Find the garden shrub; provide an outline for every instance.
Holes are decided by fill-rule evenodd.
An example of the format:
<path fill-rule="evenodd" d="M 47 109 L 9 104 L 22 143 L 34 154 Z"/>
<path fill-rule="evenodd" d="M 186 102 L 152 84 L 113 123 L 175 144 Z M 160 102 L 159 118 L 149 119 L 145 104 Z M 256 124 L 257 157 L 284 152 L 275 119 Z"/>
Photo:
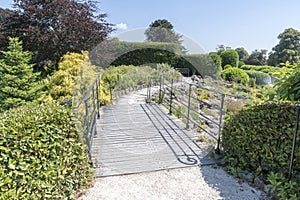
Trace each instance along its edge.
<path fill-rule="evenodd" d="M 259 71 L 249 70 L 245 70 L 247 74 L 248 74 L 250 78 L 254 78 L 256 80 L 256 84 L 259 85 L 267 85 L 272 83 L 271 76 L 266 73 Z"/>
<path fill-rule="evenodd" d="M 232 66 L 233 67 L 238 67 L 239 58 L 238 53 L 234 50 L 226 50 L 222 52 L 220 56 L 222 61 L 222 65 L 223 67 L 228 64 Z"/>
<path fill-rule="evenodd" d="M 74 199 L 77 192 L 91 184 L 92 173 L 87 156 L 87 148 L 75 127 L 70 110 L 62 106 L 51 104 L 44 104 L 36 106 L 25 106 L 10 110 L 0 114 L 0 148 L 1 152 L 0 161 L 1 166 L 0 171 L 0 199 Z"/>
<path fill-rule="evenodd" d="M 245 171 L 252 172 L 254 176 L 260 175 L 261 177 L 266 178 L 271 172 L 283 174 L 286 178 L 289 170 L 290 158 L 292 150 L 292 144 L 296 115 L 296 110 L 293 104 L 285 102 L 278 103 L 272 102 L 267 102 L 262 104 L 249 107 L 240 111 L 237 115 L 232 115 L 225 121 L 224 128 L 222 132 L 222 144 L 225 157 L 224 159 L 229 165 L 231 167 Z M 295 159 L 294 166 L 294 177 L 299 183 L 300 159 Z M 299 158 L 300 156 L 300 145 L 297 145 L 295 152 L 295 158 Z M 297 144 L 300 142 L 300 137 L 297 137 Z M 296 187 L 294 191 L 298 190 L 300 188 Z"/>
<path fill-rule="evenodd" d="M 215 63 L 217 67 L 219 72 L 223 71 L 222 70 L 222 61 L 220 56 L 215 52 L 210 52 L 209 55 Z"/>
<path fill-rule="evenodd" d="M 224 69 L 232 68 L 233 67 L 229 64 L 228 64 L 224 66 Z"/>
<path fill-rule="evenodd" d="M 239 61 L 238 64 L 239 69 L 240 68 L 246 64 L 242 61 Z"/>
<path fill-rule="evenodd" d="M 248 65 L 244 65 L 240 67 L 241 69 L 246 70 L 251 70 L 258 71 L 266 73 L 270 75 L 281 68 L 277 67 L 269 66 L 264 66 Z"/>
<path fill-rule="evenodd" d="M 247 73 L 243 70 L 238 68 L 235 68 L 231 67 L 233 68 L 228 68 L 223 70 L 221 73 L 222 78 L 228 81 L 232 81 L 246 85 L 249 83 L 249 77 Z"/>
<path fill-rule="evenodd" d="M 277 91 L 277 94 L 280 98 L 281 99 L 293 101 L 299 101 L 300 99 L 300 72 L 299 74 L 300 68 L 300 64 L 298 64 L 292 68 L 292 71 L 289 70 L 284 67 L 281 73 L 279 73 L 279 78 L 277 82 L 275 82 L 275 87 Z"/>

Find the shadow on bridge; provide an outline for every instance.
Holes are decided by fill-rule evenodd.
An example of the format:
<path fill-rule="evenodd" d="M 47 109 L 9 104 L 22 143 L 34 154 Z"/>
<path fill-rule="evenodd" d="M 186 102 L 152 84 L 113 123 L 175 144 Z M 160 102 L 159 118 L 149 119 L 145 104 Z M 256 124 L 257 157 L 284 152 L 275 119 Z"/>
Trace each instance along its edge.
<path fill-rule="evenodd" d="M 181 120 L 174 116 L 168 115 L 168 111 L 164 106 L 153 103 L 146 103 L 145 99 L 146 97 L 147 89 L 143 89 L 121 96 L 113 105 L 102 107 L 101 118 L 97 123 L 97 136 L 93 139 L 92 154 L 96 164 L 96 176 L 104 176 L 134 173 L 174 168 L 184 167 L 202 164 L 211 164 L 213 161 L 206 158 L 207 155 L 214 147 L 206 143 L 197 143 L 195 140 L 197 133 L 186 129 L 185 125 Z"/>

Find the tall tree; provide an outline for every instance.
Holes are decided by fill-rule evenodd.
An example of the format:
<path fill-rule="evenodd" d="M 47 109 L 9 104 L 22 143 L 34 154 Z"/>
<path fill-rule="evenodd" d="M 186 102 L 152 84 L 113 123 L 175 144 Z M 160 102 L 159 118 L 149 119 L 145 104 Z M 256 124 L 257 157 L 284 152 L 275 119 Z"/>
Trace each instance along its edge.
<path fill-rule="evenodd" d="M 269 56 L 268 64 L 271 65 L 277 66 L 281 63 L 286 63 L 287 61 L 291 63 L 291 64 L 298 63 L 300 60 L 300 31 L 297 30 L 292 28 L 289 28 L 284 30 L 284 32 L 279 34 L 278 36 L 279 42 L 275 47 L 273 47 L 272 51 Z"/>
<path fill-rule="evenodd" d="M 267 57 L 267 50 L 262 49 L 262 50 L 258 51 L 260 50 L 257 50 L 257 49 L 253 51 L 249 56 L 247 60 L 245 60 L 245 63 L 251 65 L 266 65 Z"/>
<path fill-rule="evenodd" d="M 8 17 L 2 25 L 2 28 L 9 36 L 18 37 L 24 42 L 24 49 L 29 51 L 36 52 L 33 59 L 38 65 L 39 70 L 43 70 L 43 68 L 46 64 L 51 63 L 57 64 L 60 58 L 67 52 L 80 52 L 83 50 L 89 50 L 108 37 L 109 33 L 113 32 L 112 25 L 105 21 L 106 14 L 94 15 L 98 8 L 97 9 L 97 4 L 93 1 L 67 0 L 14 0 L 15 4 L 14 5 L 17 9 L 14 15 Z"/>
<path fill-rule="evenodd" d="M 183 53 L 187 51 L 186 50 L 182 45 L 182 35 L 179 34 L 174 31 L 174 27 L 173 26 L 168 20 L 164 19 L 159 19 L 157 20 L 156 20 L 149 25 L 148 29 L 145 30 L 146 40 L 146 41 L 151 42 L 164 42 L 180 44 L 181 45 L 181 49 Z"/>
<path fill-rule="evenodd" d="M 218 55 L 221 55 L 222 52 L 226 50 L 230 50 L 233 49 L 229 46 L 226 46 L 222 44 L 221 45 L 217 45 L 216 51 Z"/>
<path fill-rule="evenodd" d="M 8 51 L 3 51 L 4 58 L 0 60 L 0 109 L 7 109 L 11 108 L 16 107 L 39 98 L 40 91 L 41 87 L 37 81 L 39 73 L 33 73 L 33 65 L 29 63 L 32 57 L 32 53 L 27 51 L 23 51 L 22 44 L 18 38 L 10 38 L 9 41 Z"/>
<path fill-rule="evenodd" d="M 237 52 L 239 56 L 239 60 L 244 62 L 248 59 L 249 55 L 246 49 L 242 47 L 238 47 L 240 48 L 236 48 L 235 51 Z"/>

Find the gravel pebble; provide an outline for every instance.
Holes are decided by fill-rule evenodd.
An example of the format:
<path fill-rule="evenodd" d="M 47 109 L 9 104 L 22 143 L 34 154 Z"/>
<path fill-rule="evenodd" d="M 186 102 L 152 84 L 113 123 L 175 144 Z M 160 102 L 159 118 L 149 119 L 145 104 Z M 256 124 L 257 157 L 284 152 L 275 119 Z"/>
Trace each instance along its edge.
<path fill-rule="evenodd" d="M 193 166 L 195 167 L 190 167 L 157 171 L 137 174 L 105 177 L 96 179 L 93 187 L 87 190 L 83 196 L 78 199 L 83 200 L 147 200 L 157 199 L 164 200 L 199 200 L 230 199 L 237 200 L 241 199 L 246 200 L 250 200 L 261 199 L 262 192 L 250 186 L 246 183 L 239 183 L 238 180 L 229 175 L 221 168 L 214 168 L 210 166 L 201 166 L 203 167 Z"/>

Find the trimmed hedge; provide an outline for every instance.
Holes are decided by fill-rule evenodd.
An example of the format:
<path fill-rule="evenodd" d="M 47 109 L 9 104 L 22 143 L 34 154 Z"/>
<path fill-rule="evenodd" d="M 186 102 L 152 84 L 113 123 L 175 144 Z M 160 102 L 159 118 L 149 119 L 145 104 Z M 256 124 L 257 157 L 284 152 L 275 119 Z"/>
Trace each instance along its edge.
<path fill-rule="evenodd" d="M 281 68 L 277 67 L 269 66 L 264 66 L 248 65 L 244 65 L 240 67 L 241 69 L 246 70 L 253 70 L 262 72 L 266 73 L 270 75 L 272 75 L 272 73 Z"/>
<path fill-rule="evenodd" d="M 255 78 L 257 86 L 258 85 L 264 85 L 271 84 L 272 82 L 271 76 L 266 73 L 259 71 L 249 70 L 245 70 L 245 71 L 249 76 L 251 78 Z"/>
<path fill-rule="evenodd" d="M 145 42 L 125 42 L 114 39 L 109 41 L 105 42 L 90 52 L 90 59 L 93 64 L 99 66 L 106 68 L 112 65 L 114 66 L 129 65 L 139 66 L 142 65 L 148 65 L 152 63 L 166 63 L 170 65 L 174 68 L 189 68 L 191 74 L 194 72 L 199 75 L 206 76 L 218 76 L 220 69 L 221 71 L 220 62 L 220 58 L 217 56 L 211 56 L 207 54 L 203 54 L 195 55 L 197 54 L 189 55 L 181 54 L 181 46 L 177 44 L 171 43 Z"/>
<path fill-rule="evenodd" d="M 222 78 L 228 81 L 232 81 L 246 85 L 249 83 L 249 77 L 247 73 L 243 70 L 238 68 L 231 67 L 224 69 L 221 73 Z"/>
<path fill-rule="evenodd" d="M 245 171 L 253 172 L 255 176 L 260 175 L 265 177 L 271 173 L 278 173 L 282 174 L 286 177 L 289 170 L 290 158 L 292 150 L 292 145 L 296 115 L 296 110 L 293 104 L 285 102 L 278 103 L 272 102 L 268 102 L 263 104 L 250 107 L 242 110 L 236 115 L 231 116 L 225 121 L 224 128 L 222 132 L 222 142 L 225 160 L 231 167 Z M 300 161 L 300 145 L 296 145 L 294 165 L 295 179 L 299 181 Z M 297 140 L 297 144 L 300 144 L 300 138 L 298 135 Z M 299 187 L 295 187 L 294 190 L 299 192 Z"/>
<path fill-rule="evenodd" d="M 1 152 L 0 161 L 1 166 L 0 171 L 0 199 L 71 199 L 75 198 L 75 192 L 80 190 L 90 185 L 92 177 L 92 171 L 88 162 L 86 145 L 82 142 L 73 122 L 70 109 L 58 105 L 48 104 L 19 107 L 0 114 L 0 148 Z"/>

